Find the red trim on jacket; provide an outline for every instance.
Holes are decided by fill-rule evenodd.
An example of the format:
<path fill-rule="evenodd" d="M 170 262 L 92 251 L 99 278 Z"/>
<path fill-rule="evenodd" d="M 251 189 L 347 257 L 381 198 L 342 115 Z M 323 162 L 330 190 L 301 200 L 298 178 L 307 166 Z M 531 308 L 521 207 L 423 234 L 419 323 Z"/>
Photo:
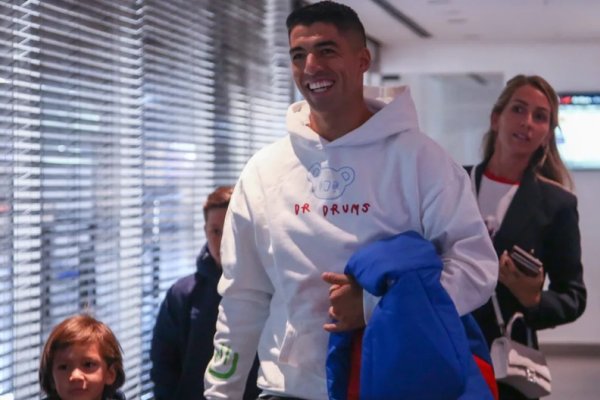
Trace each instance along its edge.
<path fill-rule="evenodd" d="M 347 400 L 360 400 L 360 372 L 361 362 L 362 342 L 364 329 L 355 332 L 352 338 L 351 353 L 351 364 L 349 381 L 348 383 Z"/>
<path fill-rule="evenodd" d="M 484 379 L 488 385 L 494 397 L 494 399 L 498 400 L 499 396 L 497 384 L 494 373 L 493 367 L 489 363 L 475 355 L 472 355 Z"/>

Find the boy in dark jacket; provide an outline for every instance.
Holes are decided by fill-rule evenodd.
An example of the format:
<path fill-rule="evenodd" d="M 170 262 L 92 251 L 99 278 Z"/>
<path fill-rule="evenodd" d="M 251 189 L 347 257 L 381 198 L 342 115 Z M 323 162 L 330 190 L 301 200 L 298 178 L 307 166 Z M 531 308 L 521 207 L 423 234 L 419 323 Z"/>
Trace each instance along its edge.
<path fill-rule="evenodd" d="M 232 192 L 232 187 L 219 187 L 209 195 L 204 206 L 205 228 L 207 243 L 198 255 L 196 273 L 180 279 L 169 289 L 161 306 L 154 329 L 151 351 L 151 358 L 153 365 L 151 371 L 151 378 L 154 384 L 154 393 L 157 400 L 175 399 L 179 400 L 194 399 L 204 399 L 204 373 L 213 353 L 213 339 L 219 304 L 221 298 L 217 291 L 217 285 L 221 275 L 220 252 L 221 234 L 227 208 Z M 255 359 L 255 364 L 248 378 L 244 399 L 257 399 L 259 392 L 256 385 L 258 363 Z"/>

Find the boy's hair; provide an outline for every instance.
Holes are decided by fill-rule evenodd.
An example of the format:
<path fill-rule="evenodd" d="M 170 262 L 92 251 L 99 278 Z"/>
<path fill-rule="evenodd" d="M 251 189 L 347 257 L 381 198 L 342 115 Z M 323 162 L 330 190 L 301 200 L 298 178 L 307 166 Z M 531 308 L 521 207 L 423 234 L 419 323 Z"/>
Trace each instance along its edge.
<path fill-rule="evenodd" d="M 211 194 L 209 194 L 203 208 L 205 222 L 207 220 L 208 212 L 209 210 L 219 208 L 226 208 L 228 207 L 233 190 L 233 186 L 220 186 L 215 189 Z"/>
<path fill-rule="evenodd" d="M 56 352 L 72 345 L 90 344 L 97 343 L 101 356 L 109 368 L 113 368 L 116 378 L 112 385 L 106 385 L 104 395 L 110 398 L 125 382 L 121 347 L 115 335 L 107 325 L 88 315 L 82 314 L 65 319 L 52 330 L 46 342 L 41 356 L 39 372 L 39 379 L 42 390 L 51 398 L 58 398 L 52 374 L 52 368 Z"/>
<path fill-rule="evenodd" d="M 308 26 L 318 22 L 326 23 L 334 25 L 340 32 L 351 32 L 358 35 L 363 46 L 366 46 L 366 35 L 364 27 L 355 11 L 348 6 L 331 1 L 322 1 L 317 3 L 311 4 L 297 9 L 291 12 L 287 18 L 286 23 L 289 37 L 293 28 L 299 25 Z"/>

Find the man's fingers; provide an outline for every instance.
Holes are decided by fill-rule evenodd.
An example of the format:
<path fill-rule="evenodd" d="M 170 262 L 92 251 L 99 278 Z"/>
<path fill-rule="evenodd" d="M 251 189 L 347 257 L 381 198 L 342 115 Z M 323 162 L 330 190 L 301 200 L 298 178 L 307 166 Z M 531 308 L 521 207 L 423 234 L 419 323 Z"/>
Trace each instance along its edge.
<path fill-rule="evenodd" d="M 328 315 L 331 321 L 323 325 L 324 329 L 329 332 L 342 332 L 358 328 L 364 326 L 364 320 L 362 306 L 362 291 L 352 276 L 348 275 L 331 272 L 326 272 L 322 274 L 322 279 L 330 285 L 329 290 L 329 298 L 330 306 L 328 310 Z"/>
<path fill-rule="evenodd" d="M 340 288 L 342 286 L 338 284 L 332 284 L 329 288 L 329 295 L 331 296 L 333 292 Z"/>
<path fill-rule="evenodd" d="M 323 325 L 324 330 L 331 333 L 342 332 L 348 330 L 344 328 L 343 329 L 343 325 L 338 322 L 331 322 Z"/>
<path fill-rule="evenodd" d="M 333 306 L 330 306 L 328 312 L 329 316 L 332 320 L 337 321 L 338 319 L 338 315 L 336 314 Z"/>
<path fill-rule="evenodd" d="M 332 285 L 341 285 L 350 284 L 351 282 L 350 278 L 347 275 L 343 274 L 336 273 L 330 272 L 324 272 L 322 275 L 322 279 L 326 282 Z"/>
<path fill-rule="evenodd" d="M 328 315 L 331 320 L 330 322 L 323 325 L 323 327 L 326 331 L 331 332 L 339 332 L 343 330 L 339 327 L 344 325 L 343 324 L 342 322 L 338 320 L 338 317 L 335 312 L 333 306 L 330 306 L 328 310 Z"/>

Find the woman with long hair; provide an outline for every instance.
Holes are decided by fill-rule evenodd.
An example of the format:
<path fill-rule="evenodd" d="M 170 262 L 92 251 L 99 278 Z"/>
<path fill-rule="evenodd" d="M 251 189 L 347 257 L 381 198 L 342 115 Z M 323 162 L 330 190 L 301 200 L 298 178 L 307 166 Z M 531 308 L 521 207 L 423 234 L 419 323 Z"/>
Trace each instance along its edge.
<path fill-rule="evenodd" d="M 509 81 L 491 110 L 490 127 L 484 138 L 484 157 L 481 164 L 468 168 L 477 197 L 480 210 L 492 239 L 500 261 L 499 279 L 494 298 L 473 313 L 490 344 L 502 334 L 500 326 L 518 312 L 524 315 L 524 324 L 515 324 L 513 339 L 534 348 L 538 347 L 536 331 L 572 322 L 584 312 L 586 301 L 586 290 L 584 286 L 578 221 L 577 198 L 571 191 L 572 181 L 561 159 L 556 145 L 555 130 L 558 125 L 558 97 L 551 85 L 540 76 L 517 75 Z M 521 269 L 509 254 L 515 245 L 539 260 L 541 265 L 537 274 Z M 499 383 L 500 399 L 526 399 L 524 395 L 509 386 Z M 494 301 L 499 308 L 500 313 L 494 312 Z M 549 282 L 546 290 L 543 285 L 546 278 Z"/>

